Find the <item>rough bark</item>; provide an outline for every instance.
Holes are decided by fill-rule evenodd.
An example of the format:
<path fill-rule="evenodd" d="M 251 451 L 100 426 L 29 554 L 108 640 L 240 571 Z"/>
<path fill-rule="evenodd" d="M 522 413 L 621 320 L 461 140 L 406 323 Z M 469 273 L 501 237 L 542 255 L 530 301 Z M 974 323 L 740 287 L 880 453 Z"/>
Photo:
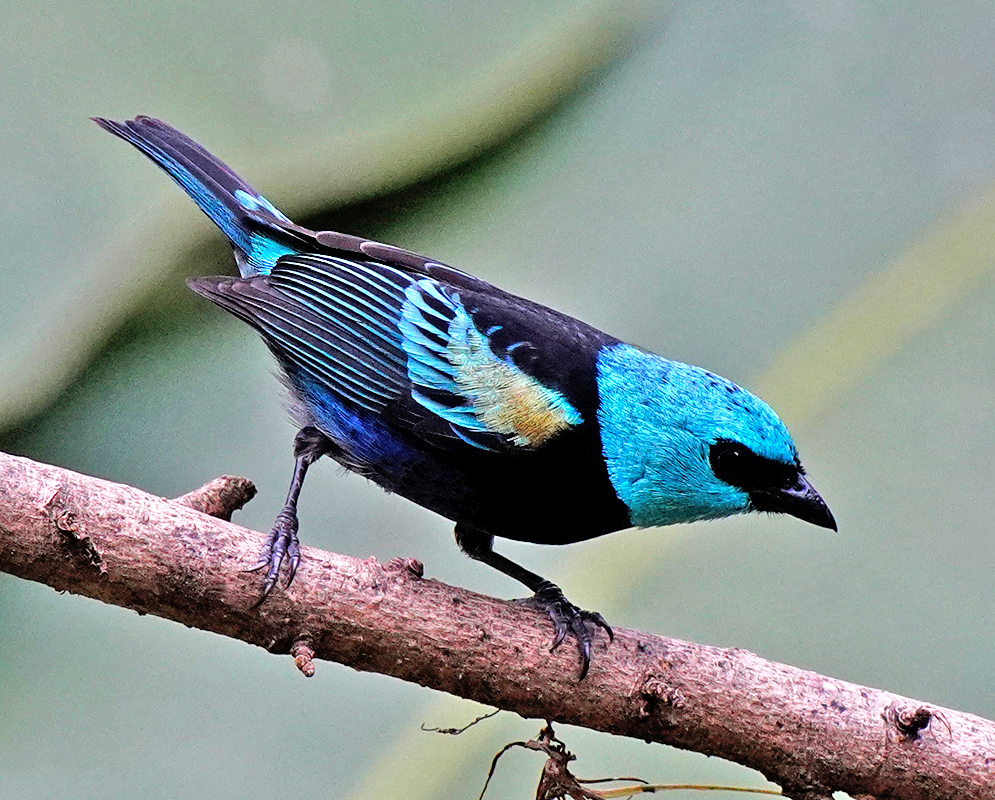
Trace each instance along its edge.
<path fill-rule="evenodd" d="M 382 564 L 307 548 L 294 586 L 255 608 L 260 577 L 241 571 L 257 557 L 263 535 L 196 511 L 191 504 L 223 517 L 251 497 L 251 485 L 232 478 L 178 500 L 165 500 L 131 488 L 0 453 L 0 571 L 235 638 L 279 654 L 292 654 L 304 674 L 314 673 L 313 659 L 334 660 L 360 670 L 380 672 L 535 718 L 563 722 L 720 756 L 760 771 L 796 800 L 826 800 L 838 789 L 855 796 L 917 800 L 991 800 L 995 795 L 995 722 L 765 660 L 747 651 L 704 646 L 619 628 L 611 646 L 600 633 L 589 677 L 578 683 L 579 659 L 575 649 L 565 646 L 549 654 L 550 624 L 538 611 L 422 578 L 420 563 L 409 559 Z"/>

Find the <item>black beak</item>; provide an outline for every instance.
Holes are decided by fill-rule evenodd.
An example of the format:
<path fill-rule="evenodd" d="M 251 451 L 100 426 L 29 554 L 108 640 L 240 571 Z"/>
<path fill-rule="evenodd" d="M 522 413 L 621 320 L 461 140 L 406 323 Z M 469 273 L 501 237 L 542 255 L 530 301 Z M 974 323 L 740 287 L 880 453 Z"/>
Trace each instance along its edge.
<path fill-rule="evenodd" d="M 815 525 L 837 531 L 837 524 L 826 503 L 803 475 L 799 475 L 795 484 L 789 488 L 759 489 L 750 492 L 751 503 L 754 510 L 778 513 L 785 513 Z"/>

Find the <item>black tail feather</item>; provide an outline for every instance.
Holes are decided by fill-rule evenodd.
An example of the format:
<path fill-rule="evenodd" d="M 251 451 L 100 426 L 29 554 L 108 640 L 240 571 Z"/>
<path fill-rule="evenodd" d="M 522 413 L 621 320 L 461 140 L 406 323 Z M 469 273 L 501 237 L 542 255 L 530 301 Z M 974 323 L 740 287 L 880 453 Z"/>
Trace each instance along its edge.
<path fill-rule="evenodd" d="M 166 123 L 148 116 L 139 116 L 131 120 L 120 122 L 97 117 L 92 118 L 102 128 L 130 143 L 152 160 L 178 183 L 223 232 L 243 258 L 239 258 L 240 268 L 248 263 L 248 274 L 267 270 L 273 265 L 268 263 L 282 251 L 260 246 L 258 238 L 254 233 L 262 230 L 277 241 L 301 241 L 301 234 L 309 233 L 291 222 L 223 162 L 197 143 Z"/>

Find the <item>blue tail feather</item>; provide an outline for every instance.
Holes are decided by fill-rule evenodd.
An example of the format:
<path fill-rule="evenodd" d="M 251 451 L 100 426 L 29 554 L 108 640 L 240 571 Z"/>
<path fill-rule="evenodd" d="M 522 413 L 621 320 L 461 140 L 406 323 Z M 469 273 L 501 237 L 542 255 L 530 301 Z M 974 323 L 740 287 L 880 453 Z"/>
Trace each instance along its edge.
<path fill-rule="evenodd" d="M 92 118 L 98 125 L 132 144 L 174 179 L 231 241 L 243 277 L 268 273 L 281 256 L 310 249 L 300 235 L 304 231 L 295 225 L 226 165 L 194 141 L 162 121 L 146 116 L 139 116 L 132 120 L 120 122 L 99 118 Z"/>

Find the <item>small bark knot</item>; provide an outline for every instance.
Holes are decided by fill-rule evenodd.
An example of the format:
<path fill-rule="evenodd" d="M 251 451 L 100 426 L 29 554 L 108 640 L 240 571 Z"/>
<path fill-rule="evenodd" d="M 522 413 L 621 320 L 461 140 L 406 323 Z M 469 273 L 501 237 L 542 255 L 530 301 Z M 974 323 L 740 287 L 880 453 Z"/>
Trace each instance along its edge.
<path fill-rule="evenodd" d="M 71 511 L 65 510 L 57 515 L 55 522 L 57 529 L 64 533 L 71 533 L 77 531 L 77 517 L 75 513 Z"/>
<path fill-rule="evenodd" d="M 68 557 L 79 564 L 81 568 L 95 571 L 101 575 L 107 572 L 101 555 L 91 539 L 83 530 L 82 518 L 71 498 L 69 492 L 60 487 L 44 506 L 59 534 L 64 549 Z"/>
<path fill-rule="evenodd" d="M 301 672 L 304 676 L 309 678 L 313 676 L 315 672 L 315 667 L 313 660 L 315 653 L 308 643 L 301 641 L 295 641 L 290 649 L 290 654 L 294 659 L 295 665 Z"/>
<path fill-rule="evenodd" d="M 684 708 L 688 702 L 680 689 L 669 684 L 659 676 L 653 675 L 646 675 L 639 689 L 639 694 L 642 700 L 639 715 L 644 718 L 660 714 L 664 710 L 678 710 Z"/>
<path fill-rule="evenodd" d="M 952 734 L 949 724 L 944 716 L 938 711 L 924 705 L 918 706 L 903 706 L 893 701 L 882 713 L 882 717 L 888 725 L 898 733 L 901 740 L 908 741 L 915 741 L 920 738 L 920 733 L 929 727 L 933 719 L 937 719 L 946 726 L 948 734 Z"/>
<path fill-rule="evenodd" d="M 384 569 L 388 572 L 395 573 L 398 577 L 403 579 L 407 578 L 420 579 L 424 576 L 424 565 L 418 559 L 397 557 L 390 560 L 384 565 Z"/>

